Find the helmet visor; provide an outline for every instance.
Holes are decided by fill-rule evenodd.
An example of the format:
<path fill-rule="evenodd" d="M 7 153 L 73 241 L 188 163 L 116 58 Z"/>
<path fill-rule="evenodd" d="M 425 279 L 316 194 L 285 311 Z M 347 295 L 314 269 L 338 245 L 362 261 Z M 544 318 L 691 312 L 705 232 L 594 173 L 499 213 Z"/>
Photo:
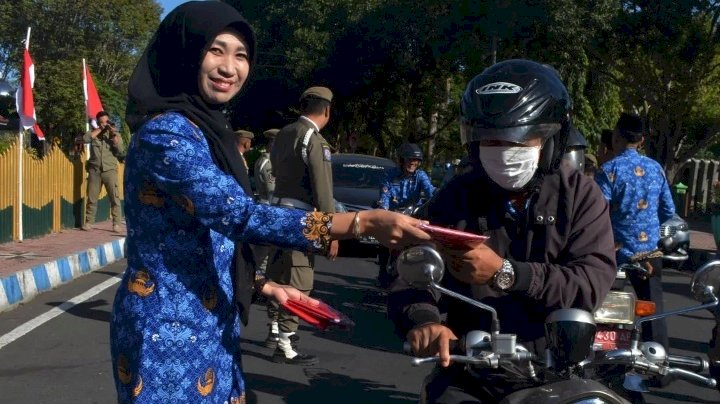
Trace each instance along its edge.
<path fill-rule="evenodd" d="M 552 136 L 560 130 L 562 124 L 556 123 L 551 123 L 520 126 L 504 128 L 489 128 L 474 126 L 465 123 L 461 123 L 460 128 L 460 132 L 462 143 L 466 144 L 470 142 L 485 140 L 495 140 L 519 143 L 523 143 L 529 140 L 538 138 L 547 139 Z"/>

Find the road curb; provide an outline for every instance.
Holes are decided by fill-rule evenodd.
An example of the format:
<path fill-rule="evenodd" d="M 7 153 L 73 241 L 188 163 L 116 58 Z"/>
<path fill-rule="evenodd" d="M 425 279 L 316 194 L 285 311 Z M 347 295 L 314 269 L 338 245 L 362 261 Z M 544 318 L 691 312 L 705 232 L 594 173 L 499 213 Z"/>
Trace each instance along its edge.
<path fill-rule="evenodd" d="M 39 294 L 71 281 L 79 277 L 101 268 L 124 258 L 125 254 L 125 237 L 92 248 L 74 253 L 61 258 L 20 271 L 12 275 L 0 279 L 0 312 L 9 310 L 21 303 L 27 302 Z"/>

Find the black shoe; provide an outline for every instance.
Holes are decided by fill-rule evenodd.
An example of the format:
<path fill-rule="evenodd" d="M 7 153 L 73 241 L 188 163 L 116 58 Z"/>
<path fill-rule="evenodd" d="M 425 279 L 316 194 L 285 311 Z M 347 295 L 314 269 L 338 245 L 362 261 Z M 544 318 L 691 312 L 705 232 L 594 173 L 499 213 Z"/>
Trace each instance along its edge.
<path fill-rule="evenodd" d="M 278 343 L 279 339 L 279 334 L 270 332 L 264 342 L 263 345 L 268 348 L 273 349 L 277 348 Z"/>
<path fill-rule="evenodd" d="M 272 361 L 276 363 L 282 363 L 295 365 L 306 366 L 316 365 L 320 362 L 316 356 L 303 354 L 299 353 L 293 358 L 287 358 L 282 350 L 277 347 L 272 357 Z"/>

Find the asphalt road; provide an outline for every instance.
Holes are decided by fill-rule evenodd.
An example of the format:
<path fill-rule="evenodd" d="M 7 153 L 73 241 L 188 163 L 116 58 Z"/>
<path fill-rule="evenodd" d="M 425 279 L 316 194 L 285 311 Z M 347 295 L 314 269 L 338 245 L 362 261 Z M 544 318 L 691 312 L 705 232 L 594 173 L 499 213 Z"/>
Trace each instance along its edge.
<path fill-rule="evenodd" d="M 358 324 L 352 333 L 338 331 L 322 332 L 301 326 L 301 346 L 309 353 L 318 355 L 321 364 L 310 368 L 276 364 L 269 361 L 271 351 L 261 346 L 267 332 L 264 308 L 258 305 L 254 306 L 249 327 L 244 331 L 244 367 L 249 388 L 248 397 L 250 403 L 396 403 L 417 401 L 420 383 L 430 367 L 416 368 L 410 366 L 408 357 L 399 353 L 401 343 L 392 333 L 392 327 L 385 318 L 384 293 L 374 286 L 373 277 L 377 268 L 372 260 L 341 258 L 334 263 L 320 259 L 316 281 L 316 295 L 350 316 Z M 117 283 L 102 292 L 69 309 L 64 307 L 61 314 L 0 349 L 0 402 L 9 404 L 20 403 L 106 403 L 115 401 L 109 354 L 108 327 L 111 306 Z M 12 311 L 0 314 L 0 339 L 17 327 L 118 274 L 124 269 L 125 262 L 121 261 L 55 290 L 41 295 L 31 302 Z M 712 321 L 708 312 L 697 312 L 669 319 L 672 353 L 706 353 Z M 666 388 L 645 394 L 649 403 L 687 402 L 706 403 L 720 403 L 720 393 L 683 382 L 675 382 Z M 668 270 L 664 278 L 668 310 L 694 304 L 688 296 L 690 275 Z"/>

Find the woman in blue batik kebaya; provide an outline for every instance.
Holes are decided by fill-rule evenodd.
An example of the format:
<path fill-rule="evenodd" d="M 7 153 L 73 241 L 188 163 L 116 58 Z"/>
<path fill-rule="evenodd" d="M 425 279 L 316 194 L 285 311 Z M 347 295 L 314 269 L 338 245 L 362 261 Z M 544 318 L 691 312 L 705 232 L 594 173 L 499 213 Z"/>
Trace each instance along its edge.
<path fill-rule="evenodd" d="M 242 403 L 246 399 L 240 359 L 240 321 L 246 322 L 250 296 L 255 291 L 281 303 L 289 299 L 314 301 L 295 289 L 262 280 L 254 283 L 253 272 L 246 261 L 251 254 L 245 243 L 266 243 L 302 250 L 323 250 L 331 240 L 371 234 L 387 245 L 402 245 L 424 241 L 430 237 L 417 228 L 420 221 L 383 211 L 367 211 L 360 214 L 329 214 L 288 209 L 253 203 L 246 172 L 234 143 L 234 135 L 220 109 L 239 91 L 247 78 L 256 48 L 253 30 L 235 9 L 223 2 L 187 2 L 171 12 L 161 23 L 130 78 L 127 120 L 134 133 L 125 164 L 125 208 L 128 231 L 127 244 L 128 265 L 114 302 L 111 324 L 112 364 L 119 402 L 183 402 Z"/>

